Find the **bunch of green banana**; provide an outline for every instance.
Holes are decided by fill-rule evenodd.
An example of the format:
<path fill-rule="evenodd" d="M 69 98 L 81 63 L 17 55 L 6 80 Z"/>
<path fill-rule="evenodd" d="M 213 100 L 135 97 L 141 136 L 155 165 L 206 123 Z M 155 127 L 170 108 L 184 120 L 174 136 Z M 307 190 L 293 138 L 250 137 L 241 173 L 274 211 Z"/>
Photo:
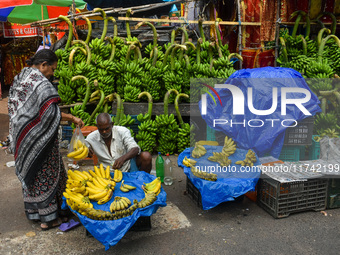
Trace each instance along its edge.
<path fill-rule="evenodd" d="M 129 185 L 125 184 L 123 179 L 121 183 L 120 190 L 123 192 L 129 192 L 131 190 L 135 190 L 136 188 L 136 187 Z"/>
<path fill-rule="evenodd" d="M 193 129 L 193 126 L 190 127 L 190 124 L 186 123 L 184 123 L 179 110 L 178 102 L 180 97 L 190 98 L 189 97 L 189 96 L 185 94 L 181 93 L 177 95 L 175 99 L 175 110 L 178 118 L 179 126 L 180 126 L 178 129 L 178 137 L 177 144 L 178 152 L 180 153 L 190 146 L 190 133 Z"/>
<path fill-rule="evenodd" d="M 249 149 L 244 160 L 234 162 L 236 163 L 234 164 L 239 164 L 243 166 L 248 166 L 252 167 L 257 160 L 255 152 L 250 149 Z"/>
<path fill-rule="evenodd" d="M 217 174 L 209 173 L 200 171 L 197 167 L 193 167 L 193 166 L 190 168 L 193 175 L 199 178 L 209 181 L 217 181 Z"/>
<path fill-rule="evenodd" d="M 60 97 L 63 104 L 71 104 L 74 102 L 76 95 L 76 91 L 73 83 L 71 82 L 72 74 L 68 69 L 65 68 L 59 71 L 59 78 L 58 93 Z"/>
<path fill-rule="evenodd" d="M 199 144 L 200 143 L 196 142 L 195 145 L 194 149 L 192 150 L 191 154 L 193 158 L 199 158 L 205 155 L 207 151 L 206 150 L 204 146 Z"/>
<path fill-rule="evenodd" d="M 217 162 L 222 166 L 220 167 L 225 167 L 229 166 L 232 162 L 228 157 L 227 155 L 223 153 L 223 151 L 221 152 L 213 152 L 213 156 L 208 157 L 208 160 L 215 162 Z"/>
<path fill-rule="evenodd" d="M 157 128 L 158 136 L 158 146 L 157 150 L 163 154 L 165 155 L 169 153 L 170 155 L 176 152 L 177 147 L 178 131 L 179 126 L 178 125 L 173 114 L 167 115 L 163 114 L 165 115 L 157 115 L 155 120 L 155 124 Z"/>
<path fill-rule="evenodd" d="M 330 112 L 328 113 L 321 113 L 316 115 L 314 121 L 314 133 L 321 135 L 327 129 L 334 129 L 340 131 L 340 128 L 339 115 L 338 115 L 334 112 Z"/>

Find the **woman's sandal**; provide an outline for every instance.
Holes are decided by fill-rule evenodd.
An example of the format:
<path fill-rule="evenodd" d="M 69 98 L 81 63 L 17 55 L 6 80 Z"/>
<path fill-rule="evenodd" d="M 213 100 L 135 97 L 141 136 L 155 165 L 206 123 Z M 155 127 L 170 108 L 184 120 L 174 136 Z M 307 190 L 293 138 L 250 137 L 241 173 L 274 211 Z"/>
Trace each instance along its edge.
<path fill-rule="evenodd" d="M 42 231 L 45 231 L 59 226 L 63 223 L 67 222 L 68 220 L 67 216 L 62 218 L 58 218 L 55 220 L 49 222 L 43 223 L 42 222 L 40 226 Z M 43 224 L 47 226 L 46 227 L 44 226 L 45 227 L 42 226 Z"/>

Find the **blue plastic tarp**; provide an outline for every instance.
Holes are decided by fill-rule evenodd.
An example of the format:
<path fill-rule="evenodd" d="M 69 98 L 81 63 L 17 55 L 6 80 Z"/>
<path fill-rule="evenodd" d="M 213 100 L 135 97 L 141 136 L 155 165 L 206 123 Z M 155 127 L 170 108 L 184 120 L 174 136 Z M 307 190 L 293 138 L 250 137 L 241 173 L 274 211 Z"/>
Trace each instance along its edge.
<path fill-rule="evenodd" d="M 207 114 L 202 116 L 208 126 L 218 131 L 222 131 L 236 142 L 238 147 L 246 149 L 251 148 L 261 157 L 268 153 L 278 159 L 283 145 L 286 128 L 291 125 L 308 117 L 311 117 L 303 113 L 295 104 L 287 104 L 286 107 L 281 108 L 282 98 L 282 88 L 290 88 L 286 94 L 288 99 L 302 99 L 307 96 L 303 93 L 291 92 L 298 87 L 310 91 L 311 97 L 308 102 L 302 104 L 309 112 L 313 116 L 322 109 L 319 106 L 320 102 L 317 97 L 310 89 L 300 73 L 290 68 L 286 68 L 262 67 L 264 68 L 244 69 L 234 72 L 225 83 L 234 85 L 240 89 L 244 96 L 244 105 L 237 104 L 237 108 L 244 107 L 244 114 L 234 114 L 233 99 L 232 94 L 229 89 L 223 88 L 215 88 L 221 99 L 222 106 L 216 98 L 217 105 L 210 96 L 207 96 Z M 277 98 L 277 105 L 276 109 L 273 113 L 266 115 L 255 114 L 249 110 L 248 94 L 250 94 L 248 88 L 252 89 L 253 106 L 257 110 L 266 110 L 271 109 L 275 98 Z M 224 120 L 219 123 L 229 122 L 226 124 L 216 124 L 216 119 Z M 277 88 L 277 97 L 274 96 L 273 88 Z M 202 111 L 202 100 L 198 103 Z M 286 109 L 286 115 L 282 114 L 284 109 Z M 231 125 L 231 121 L 236 124 Z"/>
<path fill-rule="evenodd" d="M 160 193 L 157 197 L 157 199 L 153 204 L 143 208 L 139 208 L 134 211 L 133 215 L 116 220 L 105 221 L 101 220 L 92 220 L 77 212 L 72 210 L 76 214 L 83 225 L 88 231 L 94 237 L 105 246 L 105 250 L 107 250 L 112 246 L 116 245 L 123 237 L 127 232 L 141 216 L 150 216 L 155 213 L 159 207 L 166 207 L 166 193 L 162 188 Z M 123 179 L 125 183 L 136 187 L 136 189 L 125 193 L 125 192 L 120 191 L 121 182 L 117 183 L 115 187 L 114 193 L 110 201 L 102 205 L 98 205 L 97 202 L 92 201 L 94 208 L 106 211 L 110 211 L 109 207 L 116 196 L 129 198 L 132 204 L 134 199 L 141 200 L 145 197 L 145 194 L 141 187 L 144 182 L 147 183 L 155 179 L 155 176 L 154 176 L 142 171 L 127 173 L 123 172 Z"/>
<path fill-rule="evenodd" d="M 193 158 L 197 162 L 195 166 L 199 170 L 217 174 L 217 181 L 209 181 L 195 177 L 189 167 L 184 166 L 182 162 L 185 157 L 190 158 L 190 151 L 194 148 L 186 148 L 178 157 L 178 166 L 184 168 L 184 172 L 197 189 L 200 191 L 202 199 L 202 207 L 204 210 L 208 210 L 223 202 L 232 201 L 236 198 L 250 191 L 254 191 L 256 185 L 261 173 L 257 165 L 259 165 L 259 159 L 254 163 L 254 167 L 250 168 L 240 167 L 242 166 L 234 163 L 237 161 L 244 160 L 248 150 L 241 149 L 237 149 L 233 155 L 229 156 L 229 158 L 232 162 L 230 166 L 225 168 L 218 168 L 219 164 L 208 160 L 208 157 L 212 156 L 214 152 L 221 152 L 223 147 L 224 146 L 209 146 L 205 145 L 207 152 L 205 155 L 197 159 Z"/>

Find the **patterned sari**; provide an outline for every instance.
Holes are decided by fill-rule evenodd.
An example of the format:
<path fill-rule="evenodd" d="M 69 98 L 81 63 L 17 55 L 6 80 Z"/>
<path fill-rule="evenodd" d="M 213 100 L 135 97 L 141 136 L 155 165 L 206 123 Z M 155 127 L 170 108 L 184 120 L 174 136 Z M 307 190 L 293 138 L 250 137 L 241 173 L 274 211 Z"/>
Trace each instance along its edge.
<path fill-rule="evenodd" d="M 14 154 L 15 160 L 16 174 L 22 185 L 25 210 L 28 219 L 33 220 L 39 220 L 42 222 L 48 222 L 57 219 L 60 213 L 62 193 L 66 185 L 66 176 L 64 167 L 59 150 L 58 137 L 58 129 L 61 118 L 61 114 L 57 104 L 60 100 L 59 96 L 55 88 L 39 70 L 31 67 L 27 67 L 22 70 L 20 74 L 15 77 L 9 93 L 8 108 L 10 119 L 10 125 L 9 129 L 11 145 L 11 150 Z"/>

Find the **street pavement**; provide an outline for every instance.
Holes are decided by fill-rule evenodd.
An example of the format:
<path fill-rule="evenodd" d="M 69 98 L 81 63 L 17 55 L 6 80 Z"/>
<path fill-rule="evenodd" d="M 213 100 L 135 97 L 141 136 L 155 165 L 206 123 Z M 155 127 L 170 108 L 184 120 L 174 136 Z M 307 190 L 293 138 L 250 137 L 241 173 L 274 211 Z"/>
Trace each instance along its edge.
<path fill-rule="evenodd" d="M 170 156 L 174 165 L 175 181 L 173 185 L 163 187 L 167 193 L 167 206 L 159 209 L 151 218 L 152 227 L 150 231 L 129 231 L 118 244 L 106 251 L 101 243 L 94 238 L 86 235 L 86 230 L 82 225 L 65 233 L 56 228 L 42 232 L 39 223 L 32 222 L 27 220 L 24 211 L 21 187 L 15 173 L 14 167 L 7 167 L 5 163 L 13 161 L 13 156 L 0 148 L 0 254 L 124 254 L 280 254 L 284 255 L 291 254 L 339 254 L 340 248 L 340 209 L 327 210 L 320 212 L 310 211 L 292 214 L 286 218 L 275 219 L 261 208 L 257 204 L 246 197 L 241 201 L 223 203 L 208 211 L 202 210 L 186 193 L 186 177 L 182 169 L 176 166 L 177 156 Z M 3 98 L 0 102 L 0 141 L 4 140 L 8 133 L 7 98 Z M 91 167 L 91 161 L 85 161 L 81 167 Z"/>

